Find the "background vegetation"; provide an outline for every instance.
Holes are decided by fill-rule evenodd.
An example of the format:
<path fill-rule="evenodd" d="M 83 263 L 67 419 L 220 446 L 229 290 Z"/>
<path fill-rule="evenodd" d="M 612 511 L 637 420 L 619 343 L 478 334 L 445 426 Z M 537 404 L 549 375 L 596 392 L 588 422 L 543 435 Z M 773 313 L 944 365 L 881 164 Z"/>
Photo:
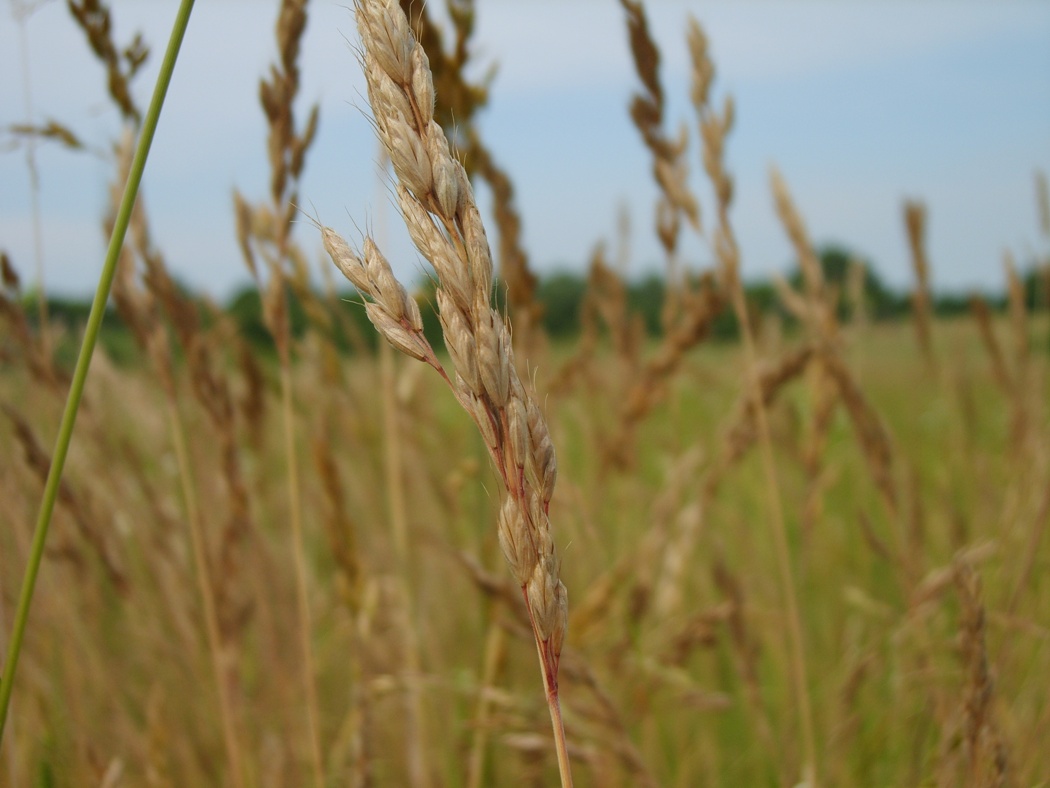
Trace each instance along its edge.
<path fill-rule="evenodd" d="M 551 514 L 570 598 L 570 629 L 562 663 L 562 705 L 578 785 L 964 785 L 1038 785 L 1050 772 L 1042 732 L 1050 728 L 1050 473 L 1049 260 L 1005 261 L 1003 295 L 948 297 L 928 292 L 920 205 L 905 209 L 917 277 L 912 293 L 893 293 L 847 249 L 814 249 L 783 183 L 772 184 L 799 265 L 785 281 L 746 285 L 747 324 L 758 360 L 750 366 L 729 301 L 731 271 L 719 246 L 711 267 L 683 270 L 673 240 L 693 224 L 683 155 L 663 133 L 658 75 L 641 5 L 623 0 L 641 83 L 631 114 L 664 174 L 657 230 L 668 251 L 666 275 L 630 283 L 597 251 L 585 278 L 566 273 L 537 280 L 519 243 L 512 184 L 470 124 L 487 95 L 463 78 L 473 5 L 450 2 L 454 27 L 442 33 L 415 4 L 404 3 L 434 68 L 438 117 L 457 119 L 456 147 L 497 197 L 490 232 L 503 276 L 493 298 L 511 316 L 518 355 L 546 410 L 560 466 Z M 273 179 L 268 195 L 236 198 L 230 212 L 255 286 L 221 306 L 181 288 L 151 238 L 144 204 L 135 215 L 65 475 L 0 758 L 0 785 L 547 785 L 557 778 L 549 727 L 522 600 L 498 550 L 496 482 L 479 435 L 434 374 L 382 346 L 350 293 L 312 286 L 311 266 L 292 234 L 298 182 L 318 116 L 295 116 L 297 39 L 306 19 L 306 0 L 285 0 L 276 30 L 278 58 L 260 88 Z M 85 307 L 23 292 L 16 263 L 4 255 L 0 324 L 0 646 L 6 635 Z M 731 129 L 731 105 L 711 108 L 712 64 L 696 56 L 704 94 L 697 103 L 706 172 L 720 198 L 704 220 L 728 234 L 731 197 L 716 155 Z M 104 5 L 76 2 L 88 42 L 110 69 L 108 87 L 133 131 L 139 116 L 125 89 L 142 49 L 112 43 Z M 782 512 L 800 625 L 801 687 L 772 521 L 772 500 Z M 428 334 L 441 347 L 428 282 L 418 292 Z M 128 143 L 114 143 L 115 184 L 126 169 Z M 1041 233 L 1041 249 L 1050 248 L 1044 177 Z M 766 440 L 774 463 L 775 489 L 760 460 Z"/>

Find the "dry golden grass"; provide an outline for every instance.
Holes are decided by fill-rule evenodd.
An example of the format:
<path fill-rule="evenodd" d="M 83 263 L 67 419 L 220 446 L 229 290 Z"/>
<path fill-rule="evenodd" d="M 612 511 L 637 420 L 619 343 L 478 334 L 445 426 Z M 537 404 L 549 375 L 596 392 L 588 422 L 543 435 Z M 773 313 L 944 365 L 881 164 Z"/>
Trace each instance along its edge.
<path fill-rule="evenodd" d="M 580 341 L 567 347 L 545 341 L 508 173 L 492 159 L 469 119 L 486 97 L 462 77 L 471 26 L 464 3 L 449 47 L 418 3 L 359 5 L 376 131 L 392 156 L 400 205 L 418 246 L 434 263 L 447 353 L 435 351 L 421 331 L 420 303 L 396 280 L 376 244 L 364 238 L 360 255 L 326 228 L 326 248 L 363 295 L 375 327 L 400 351 L 340 353 L 333 338 L 351 306 L 309 287 L 309 261 L 288 224 L 317 115 L 296 121 L 297 51 L 306 3 L 281 4 L 276 66 L 261 89 L 269 142 L 270 194 L 257 202 L 238 195 L 231 215 L 277 354 L 256 354 L 223 313 L 179 291 L 138 205 L 113 297 L 138 350 L 126 363 L 96 358 L 55 516 L 0 760 L 0 785 L 552 785 L 559 771 L 545 691 L 559 699 L 568 758 L 578 785 L 1011 785 L 1037 785 L 1047 773 L 1050 612 L 1050 425 L 1046 314 L 1027 307 L 1014 263 L 1005 264 L 1006 316 L 974 299 L 974 320 L 935 320 L 929 312 L 921 209 L 907 210 L 916 264 L 918 330 L 865 315 L 860 264 L 848 283 L 854 317 L 842 323 L 786 181 L 774 173 L 771 196 L 802 265 L 802 289 L 781 283 L 782 303 L 800 324 L 774 341 L 760 334 L 743 292 L 725 151 L 734 118 L 731 99 L 714 104 L 714 66 L 700 25 L 689 27 L 699 158 L 717 199 L 706 213 L 717 271 L 688 273 L 676 256 L 680 233 L 701 224 L 686 165 L 689 139 L 669 139 L 655 44 L 640 3 L 622 2 L 642 88 L 630 108 L 661 186 L 655 224 L 676 289 L 664 312 L 665 336 L 648 342 L 627 304 L 623 267 L 594 256 Z M 5 638 L 67 377 L 26 311 L 16 263 L 0 254 L 0 639 Z M 490 252 L 468 176 L 438 125 L 453 116 L 462 124 L 463 157 L 496 191 L 497 254 Z M 706 342 L 711 319 L 732 307 L 744 342 Z M 116 48 L 98 17 L 80 10 L 88 39 L 105 63 Z M 503 267 L 514 334 L 490 301 L 494 261 Z M 116 59 L 111 97 L 125 107 L 128 62 Z M 305 332 L 290 331 L 288 293 L 305 308 Z M 116 182 L 127 168 L 128 144 L 117 147 Z M 50 343 L 72 341 L 52 325 Z M 537 647 L 546 685 L 535 682 Z"/>

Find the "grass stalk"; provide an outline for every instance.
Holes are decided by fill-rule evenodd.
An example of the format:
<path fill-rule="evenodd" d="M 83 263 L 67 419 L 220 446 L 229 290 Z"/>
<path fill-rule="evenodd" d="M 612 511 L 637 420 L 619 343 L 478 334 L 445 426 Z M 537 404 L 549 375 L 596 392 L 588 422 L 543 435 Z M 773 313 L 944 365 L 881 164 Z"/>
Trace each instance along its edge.
<path fill-rule="evenodd" d="M 750 397 L 757 429 L 768 511 L 771 519 L 778 575 L 786 607 L 792 680 L 802 738 L 804 758 L 803 778 L 809 788 L 819 786 L 812 707 L 809 692 L 801 621 L 785 521 L 779 480 L 774 460 L 771 434 L 756 347 L 756 341 L 739 272 L 740 262 L 739 248 L 729 214 L 733 191 L 733 180 L 725 168 L 724 143 L 735 116 L 731 97 L 727 98 L 721 113 L 714 111 L 708 99 L 714 69 L 707 53 L 707 39 L 698 23 L 691 19 L 688 39 L 693 62 L 693 103 L 700 120 L 700 130 L 704 145 L 704 164 L 717 196 L 718 219 L 713 245 L 722 270 L 722 275 L 740 330 L 744 353 L 746 396 Z M 819 268 L 810 260 L 808 265 L 815 268 L 806 279 L 814 301 L 819 293 Z M 800 263 L 807 265 L 807 255 L 800 253 Z M 774 173 L 774 190 L 779 179 Z"/>
<path fill-rule="evenodd" d="M 207 558 L 206 545 L 185 438 L 185 432 L 174 397 L 168 399 L 168 408 L 169 427 L 176 456 L 183 499 L 190 532 L 191 543 L 205 623 L 205 632 L 219 700 L 222 729 L 232 785 L 236 788 L 241 788 L 245 785 L 241 754 L 234 721 L 233 704 L 225 674 L 222 653 L 222 640 L 214 594 L 214 588 Z"/>
<path fill-rule="evenodd" d="M 803 738 L 803 746 L 806 760 L 804 777 L 810 788 L 817 787 L 815 739 L 797 594 L 781 500 L 780 486 L 773 456 L 770 428 L 759 382 L 755 344 L 740 283 L 736 280 L 731 296 L 735 313 L 740 324 L 745 356 L 746 375 L 751 393 L 758 430 L 760 451 L 766 484 L 767 503 L 773 526 L 774 543 L 779 574 L 787 611 L 794 688 Z"/>
<path fill-rule="evenodd" d="M 33 134 L 26 137 L 26 166 L 29 175 L 33 242 L 41 354 L 44 359 L 51 359 L 50 323 L 44 275 L 43 236 L 40 203 L 40 180 L 36 154 L 37 139 Z M 23 99 L 26 125 L 32 127 L 34 116 L 30 72 L 30 62 L 28 32 L 28 19 L 36 6 L 16 1 L 13 5 L 13 13 L 19 28 L 19 51 L 22 73 Z"/>
<path fill-rule="evenodd" d="M 494 617 L 489 625 L 485 644 L 482 673 L 476 710 L 474 717 L 474 732 L 468 769 L 467 788 L 481 788 L 485 774 L 484 764 L 487 745 L 491 705 L 487 696 L 488 688 L 493 687 L 504 650 L 504 631 Z"/>
<path fill-rule="evenodd" d="M 559 769 L 561 788 L 572 788 L 573 782 L 565 732 L 560 705 L 557 672 L 557 668 L 545 654 L 545 641 L 538 627 L 532 606 L 529 602 L 527 592 L 523 589 L 527 608 L 535 639 L 541 670 L 543 676 L 547 702 L 552 724 L 552 729 Z"/>
<path fill-rule="evenodd" d="M 383 407 L 382 419 L 385 446 L 384 471 L 388 509 L 394 540 L 395 553 L 400 569 L 398 573 L 404 613 L 408 623 L 404 633 L 405 665 L 407 673 L 405 692 L 407 762 L 411 783 L 415 788 L 425 788 L 431 784 L 426 759 L 426 736 L 420 692 L 422 669 L 419 648 L 415 599 L 410 579 L 413 575 L 409 543 L 397 400 L 396 395 L 394 349 L 386 343 L 380 343 L 380 373 Z"/>
<path fill-rule="evenodd" d="M 355 11 L 363 48 L 361 53 L 376 130 L 393 165 L 402 215 L 416 248 L 432 263 L 439 282 L 435 294 L 442 331 L 455 371 L 455 383 L 444 370 L 424 334 L 420 308 L 397 279 L 373 240 L 366 235 L 362 259 L 330 228 L 320 227 L 326 251 L 350 282 L 370 300 L 364 305 L 368 319 L 393 347 L 437 370 L 477 426 L 506 491 L 499 517 L 498 531 L 501 547 L 523 595 L 536 642 L 557 745 L 562 786 L 572 785 L 558 698 L 558 666 L 568 624 L 567 591 L 562 581 L 548 511 L 557 475 L 557 459 L 544 414 L 517 374 L 509 329 L 502 314 L 492 308 L 493 261 L 485 230 L 465 168 L 451 153 L 447 136 L 434 118 L 435 88 L 427 57 L 396 0 L 356 0 Z M 382 388 L 391 402 L 392 375 L 386 372 Z M 396 480 L 402 470 L 387 456 Z M 396 439 L 388 449 L 396 449 L 398 435 L 387 427 L 387 435 Z"/>
<path fill-rule="evenodd" d="M 195 0 L 181 0 L 147 114 L 144 119 L 125 190 L 115 222 L 105 260 L 92 304 L 62 417 L 34 533 L 29 560 L 20 593 L 11 635 L 0 681 L 0 743 L 2 741 L 16 670 L 33 595 L 62 474 L 87 376 L 115 273 L 148 155 L 178 54 Z"/>
<path fill-rule="evenodd" d="M 315 683 L 315 662 L 311 640 L 312 620 L 309 605 L 306 571 L 306 562 L 301 513 L 302 509 L 297 456 L 295 449 L 293 422 L 293 395 L 289 364 L 285 359 L 281 365 L 282 414 L 284 429 L 284 436 L 294 560 L 296 579 L 296 592 L 299 617 L 299 636 L 302 661 L 302 677 L 306 696 L 311 762 L 315 786 L 324 786 L 324 771 L 320 738 L 318 704 Z"/>

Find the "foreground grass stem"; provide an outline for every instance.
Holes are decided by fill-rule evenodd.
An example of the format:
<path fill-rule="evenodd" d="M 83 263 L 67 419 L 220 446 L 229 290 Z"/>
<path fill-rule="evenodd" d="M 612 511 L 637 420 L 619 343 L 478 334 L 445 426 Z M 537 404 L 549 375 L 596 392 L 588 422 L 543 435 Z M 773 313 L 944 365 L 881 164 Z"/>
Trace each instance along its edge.
<path fill-rule="evenodd" d="M 151 102 L 143 123 L 124 194 L 114 226 L 103 268 L 92 305 L 63 414 L 36 524 L 29 559 L 20 593 L 7 654 L 0 679 L 0 743 L 2 739 L 19 656 L 33 594 L 59 486 L 88 372 L 126 233 L 152 141 L 193 5 L 193 0 L 182 0 L 174 22 L 167 50 L 161 65 Z"/>

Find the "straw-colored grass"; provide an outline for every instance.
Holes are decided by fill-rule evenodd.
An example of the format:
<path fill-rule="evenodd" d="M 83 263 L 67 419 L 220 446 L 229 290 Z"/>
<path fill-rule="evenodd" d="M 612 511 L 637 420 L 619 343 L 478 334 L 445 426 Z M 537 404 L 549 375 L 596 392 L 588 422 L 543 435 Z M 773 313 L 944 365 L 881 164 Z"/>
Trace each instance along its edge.
<path fill-rule="evenodd" d="M 780 282 L 781 307 L 798 322 L 774 334 L 746 300 L 724 149 L 732 142 L 733 101 L 717 97 L 709 42 L 694 23 L 685 42 L 693 59 L 694 151 L 672 144 L 657 52 L 640 3 L 622 2 L 642 89 L 630 105 L 661 189 L 654 224 L 676 292 L 664 309 L 664 336 L 647 340 L 628 304 L 623 262 L 609 264 L 600 248 L 591 265 L 580 340 L 547 342 L 511 190 L 512 160 L 496 164 L 468 119 L 484 102 L 461 73 L 471 25 L 459 18 L 450 49 L 419 5 L 364 0 L 356 6 L 376 133 L 393 162 L 393 188 L 418 249 L 434 264 L 444 349 L 422 332 L 425 302 L 396 280 L 375 240 L 361 237 L 359 253 L 329 228 L 321 232 L 328 253 L 366 301 L 364 308 L 310 287 L 307 227 L 288 224 L 316 117 L 292 112 L 304 3 L 283 2 L 275 68 L 263 91 L 271 181 L 264 199 L 237 197 L 231 214 L 276 353 L 259 352 L 221 310 L 182 293 L 150 236 L 145 203 L 134 212 L 114 291 L 114 305 L 136 344 L 121 363 L 102 354 L 92 367 L 45 554 L 0 757 L 0 785 L 551 785 L 734 785 L 1036 785 L 1048 773 L 1043 731 L 1050 729 L 1050 584 L 1050 426 L 1046 312 L 1026 297 L 1015 262 L 1004 265 L 1005 315 L 975 297 L 972 318 L 937 319 L 930 298 L 921 209 L 907 209 L 916 261 L 918 322 L 880 322 L 865 311 L 860 263 L 848 281 L 852 318 L 843 320 L 785 179 L 774 174 L 770 195 L 801 264 L 802 287 Z M 19 261 L 0 253 L 0 645 L 4 647 L 69 375 L 59 354 L 77 339 L 55 324 L 44 339 L 20 286 Z M 695 270 L 677 257 L 681 233 L 702 229 L 687 157 L 694 154 L 716 198 L 702 210 L 717 269 Z M 460 138 L 498 194 L 493 223 L 478 210 L 468 172 L 438 124 L 455 116 L 466 125 Z M 348 355 L 336 343 L 351 310 L 363 309 L 391 346 L 375 354 L 361 335 Z M 733 309 L 742 340 L 710 342 L 711 321 Z M 134 125 L 126 63 L 117 59 L 113 97 Z M 508 265 L 509 319 L 492 305 L 499 263 Z M 116 48 L 92 16 L 84 30 L 102 61 Z M 290 295 L 303 310 L 304 330 L 291 330 Z M 120 144 L 115 169 L 122 182 L 130 147 Z M 501 234 L 490 251 L 485 225 Z"/>

